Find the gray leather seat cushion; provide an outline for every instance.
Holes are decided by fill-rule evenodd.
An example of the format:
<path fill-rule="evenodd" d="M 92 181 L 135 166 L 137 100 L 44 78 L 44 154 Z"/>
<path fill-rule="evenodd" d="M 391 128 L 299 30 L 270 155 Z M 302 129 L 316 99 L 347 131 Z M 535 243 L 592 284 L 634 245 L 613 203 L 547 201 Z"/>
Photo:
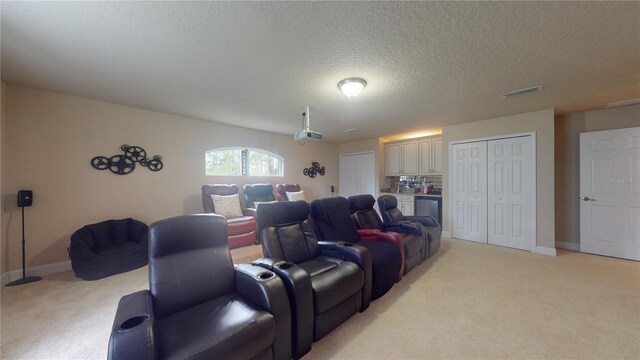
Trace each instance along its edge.
<path fill-rule="evenodd" d="M 347 299 L 364 286 L 364 276 L 357 264 L 342 260 L 320 256 L 312 260 L 297 264 L 311 275 L 311 284 L 314 291 L 314 309 L 316 314 L 320 314 L 333 308 Z"/>
<path fill-rule="evenodd" d="M 160 349 L 160 353 L 166 355 L 166 359 L 182 359 L 191 357 L 204 359 L 223 358 L 251 358 L 269 348 L 274 339 L 275 331 L 275 322 L 273 316 L 269 313 L 258 309 L 235 292 L 187 309 L 157 321 L 158 342 Z"/>

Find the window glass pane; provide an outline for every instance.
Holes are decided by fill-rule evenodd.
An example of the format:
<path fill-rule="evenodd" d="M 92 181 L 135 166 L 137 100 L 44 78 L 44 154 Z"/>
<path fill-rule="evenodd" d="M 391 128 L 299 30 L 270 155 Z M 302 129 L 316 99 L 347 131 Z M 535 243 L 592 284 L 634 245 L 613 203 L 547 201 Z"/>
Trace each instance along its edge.
<path fill-rule="evenodd" d="M 284 159 L 280 156 L 264 150 L 257 149 L 235 148 L 224 148 L 211 150 L 206 152 L 205 157 L 206 175 L 219 176 L 284 176 Z"/>
<path fill-rule="evenodd" d="M 283 176 L 283 158 L 274 154 L 254 149 L 249 150 L 248 169 L 248 175 L 253 176 Z"/>
<path fill-rule="evenodd" d="M 213 150 L 206 152 L 206 175 L 217 175 L 238 176 L 242 175 L 241 149 L 221 149 L 217 150 Z"/>

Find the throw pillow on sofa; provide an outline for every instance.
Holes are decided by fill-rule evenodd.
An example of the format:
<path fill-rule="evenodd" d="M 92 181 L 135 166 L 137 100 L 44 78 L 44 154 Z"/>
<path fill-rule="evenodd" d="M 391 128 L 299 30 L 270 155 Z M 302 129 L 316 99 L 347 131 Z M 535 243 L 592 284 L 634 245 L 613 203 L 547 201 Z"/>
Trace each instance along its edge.
<path fill-rule="evenodd" d="M 243 214 L 240 206 L 239 197 L 238 193 L 231 195 L 211 195 L 214 205 L 215 213 L 223 216 L 226 218 L 230 218 L 243 216 Z"/>
<path fill-rule="evenodd" d="M 296 192 L 287 192 L 286 191 L 287 197 L 289 200 L 290 201 L 306 200 L 304 196 L 304 190 Z"/>

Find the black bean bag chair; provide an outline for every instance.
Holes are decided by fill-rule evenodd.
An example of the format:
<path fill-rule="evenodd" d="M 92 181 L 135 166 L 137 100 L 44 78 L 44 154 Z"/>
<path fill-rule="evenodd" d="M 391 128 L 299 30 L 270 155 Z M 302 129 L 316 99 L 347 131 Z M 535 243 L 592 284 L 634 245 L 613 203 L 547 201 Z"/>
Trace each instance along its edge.
<path fill-rule="evenodd" d="M 120 273 L 133 270 L 148 264 L 148 225 L 134 219 L 128 218 L 119 220 L 109 220 L 98 223 L 86 225 L 71 235 L 69 252 L 73 270 L 77 277 L 87 280 L 94 280 Z"/>

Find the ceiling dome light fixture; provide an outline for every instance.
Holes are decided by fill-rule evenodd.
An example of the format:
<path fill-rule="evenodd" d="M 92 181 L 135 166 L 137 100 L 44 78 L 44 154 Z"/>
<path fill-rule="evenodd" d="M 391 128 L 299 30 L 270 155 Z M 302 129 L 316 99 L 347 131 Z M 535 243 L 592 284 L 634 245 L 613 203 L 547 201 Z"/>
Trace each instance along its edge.
<path fill-rule="evenodd" d="M 351 78 L 347 78 L 340 81 L 337 86 L 342 91 L 344 95 L 351 98 L 355 97 L 361 93 L 363 89 L 368 83 L 362 78 L 353 77 Z"/>

